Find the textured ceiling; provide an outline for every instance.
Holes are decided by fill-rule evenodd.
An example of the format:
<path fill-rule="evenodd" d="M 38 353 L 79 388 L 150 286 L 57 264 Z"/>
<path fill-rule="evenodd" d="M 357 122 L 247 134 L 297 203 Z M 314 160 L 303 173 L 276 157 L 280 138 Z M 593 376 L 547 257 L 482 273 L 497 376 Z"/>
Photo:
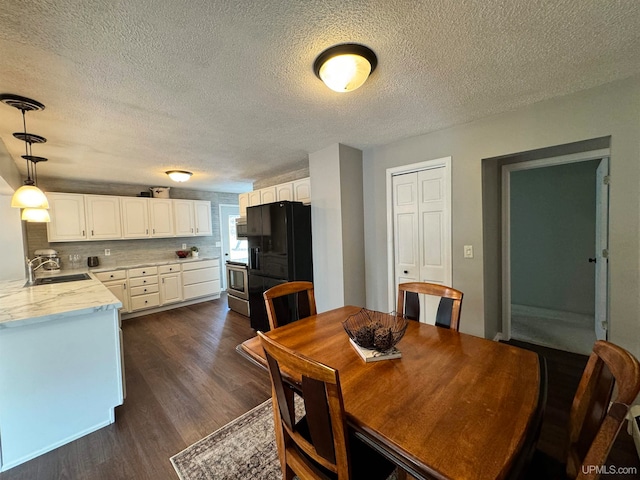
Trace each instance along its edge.
<path fill-rule="evenodd" d="M 163 172 L 170 168 L 188 169 L 196 173 L 186 188 L 239 192 L 249 189 L 248 183 L 306 165 L 307 154 L 339 142 L 361 149 L 428 132 L 640 73 L 640 3 L 636 0 L 494 0 L 462 1 L 373 0 L 365 1 L 304 0 L 137 0 L 133 3 L 109 0 L 3 0 L 0 12 L 0 93 L 13 93 L 33 98 L 47 105 L 43 112 L 27 113 L 27 130 L 49 138 L 46 144 L 33 146 L 34 154 L 50 158 L 38 168 L 41 176 L 153 185 L 171 184 Z M 333 93 L 312 74 L 313 59 L 328 46 L 345 42 L 365 43 L 378 54 L 379 66 L 363 88 L 348 94 Z M 24 174 L 23 144 L 10 135 L 22 129 L 19 111 L 0 104 L 0 138 Z"/>

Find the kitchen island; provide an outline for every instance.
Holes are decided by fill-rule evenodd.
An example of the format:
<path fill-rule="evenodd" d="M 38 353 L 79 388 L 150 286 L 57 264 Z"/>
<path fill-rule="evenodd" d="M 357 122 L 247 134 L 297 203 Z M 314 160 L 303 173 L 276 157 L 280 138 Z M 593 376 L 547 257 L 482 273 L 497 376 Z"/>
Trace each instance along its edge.
<path fill-rule="evenodd" d="M 0 471 L 4 471 L 114 422 L 115 418 L 114 408 L 123 403 L 124 387 L 120 321 L 118 312 L 121 302 L 99 281 L 91 274 L 89 280 L 25 287 L 25 280 L 0 282 Z"/>

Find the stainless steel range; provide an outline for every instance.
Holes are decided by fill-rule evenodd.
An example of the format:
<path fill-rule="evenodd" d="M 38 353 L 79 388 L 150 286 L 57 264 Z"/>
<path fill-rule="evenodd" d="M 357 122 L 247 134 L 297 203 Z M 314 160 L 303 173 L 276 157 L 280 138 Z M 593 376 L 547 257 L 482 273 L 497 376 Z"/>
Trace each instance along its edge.
<path fill-rule="evenodd" d="M 245 316 L 249 316 L 250 312 L 249 305 L 248 278 L 248 267 L 246 263 L 227 261 L 226 264 L 227 286 L 227 291 L 228 305 L 230 309 Z"/>

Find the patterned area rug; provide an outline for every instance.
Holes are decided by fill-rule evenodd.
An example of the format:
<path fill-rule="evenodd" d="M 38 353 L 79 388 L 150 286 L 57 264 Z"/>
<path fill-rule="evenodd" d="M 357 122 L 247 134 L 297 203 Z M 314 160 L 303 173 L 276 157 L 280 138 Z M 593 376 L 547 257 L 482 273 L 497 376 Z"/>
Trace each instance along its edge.
<path fill-rule="evenodd" d="M 275 439 L 271 398 L 263 403 L 172 457 L 171 461 L 181 480 L 253 479 L 262 480 L 282 478 Z"/>
<path fill-rule="evenodd" d="M 263 403 L 177 454 L 170 459 L 181 480 L 239 480 L 243 479 L 260 480 L 282 479 L 275 440 L 272 404 L 270 399 Z M 295 411 L 296 419 L 304 415 L 304 405 L 301 399 L 296 396 Z M 397 480 L 397 471 L 394 471 L 387 480 Z"/>

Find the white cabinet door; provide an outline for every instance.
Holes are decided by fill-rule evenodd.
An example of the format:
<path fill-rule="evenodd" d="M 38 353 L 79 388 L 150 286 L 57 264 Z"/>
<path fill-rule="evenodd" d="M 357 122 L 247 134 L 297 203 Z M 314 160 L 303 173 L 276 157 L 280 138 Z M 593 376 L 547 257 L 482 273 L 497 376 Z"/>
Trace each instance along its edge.
<path fill-rule="evenodd" d="M 196 235 L 205 236 L 212 235 L 211 205 L 211 201 L 194 201 L 195 223 L 196 231 Z"/>
<path fill-rule="evenodd" d="M 292 183 L 286 183 L 284 184 L 276 185 L 276 195 L 277 201 L 294 201 L 294 191 Z"/>
<path fill-rule="evenodd" d="M 265 204 L 272 203 L 277 201 L 276 192 L 276 188 L 274 185 L 273 187 L 269 187 L 261 189 L 260 192 L 261 204 Z"/>
<path fill-rule="evenodd" d="M 160 275 L 160 304 L 163 305 L 182 301 L 182 281 L 180 273 L 175 273 L 171 274 Z"/>
<path fill-rule="evenodd" d="M 123 230 L 122 234 L 123 238 L 144 238 L 149 237 L 150 233 L 149 224 L 149 211 L 148 209 L 149 199 L 140 197 L 121 197 L 121 206 L 122 226 Z"/>
<path fill-rule="evenodd" d="M 168 199 L 149 199 L 150 211 L 151 237 L 173 237 L 174 235 L 172 200 Z"/>
<path fill-rule="evenodd" d="M 261 191 L 259 190 L 255 190 L 251 192 L 248 192 L 248 197 L 249 201 L 248 206 L 253 206 L 260 205 L 261 203 Z"/>
<path fill-rule="evenodd" d="M 49 212 L 51 217 L 51 222 L 47 224 L 47 234 L 49 242 L 58 242 L 84 240 L 86 239 L 85 207 L 84 200 L 84 195 L 80 194 L 54 193 L 46 193 L 50 206 Z"/>
<path fill-rule="evenodd" d="M 294 181 L 292 184 L 294 192 L 294 200 L 305 203 L 311 203 L 311 197 L 310 178 L 308 177 L 298 180 Z"/>
<path fill-rule="evenodd" d="M 194 201 L 190 200 L 173 200 L 175 231 L 176 236 L 191 236 L 195 235 Z"/>
<path fill-rule="evenodd" d="M 88 238 L 96 240 L 122 238 L 120 210 L 120 197 L 103 195 L 85 195 L 85 202 L 87 221 Z"/>
<path fill-rule="evenodd" d="M 114 281 L 110 282 L 104 283 L 105 287 L 109 289 L 113 294 L 115 296 L 121 301 L 123 305 L 121 310 L 125 312 L 129 312 L 129 303 L 128 282 L 126 279 L 115 282 Z"/>
<path fill-rule="evenodd" d="M 242 193 L 244 194 L 239 194 L 238 201 L 239 199 L 239 213 L 241 217 L 246 217 L 246 210 L 249 205 L 249 193 Z"/>

